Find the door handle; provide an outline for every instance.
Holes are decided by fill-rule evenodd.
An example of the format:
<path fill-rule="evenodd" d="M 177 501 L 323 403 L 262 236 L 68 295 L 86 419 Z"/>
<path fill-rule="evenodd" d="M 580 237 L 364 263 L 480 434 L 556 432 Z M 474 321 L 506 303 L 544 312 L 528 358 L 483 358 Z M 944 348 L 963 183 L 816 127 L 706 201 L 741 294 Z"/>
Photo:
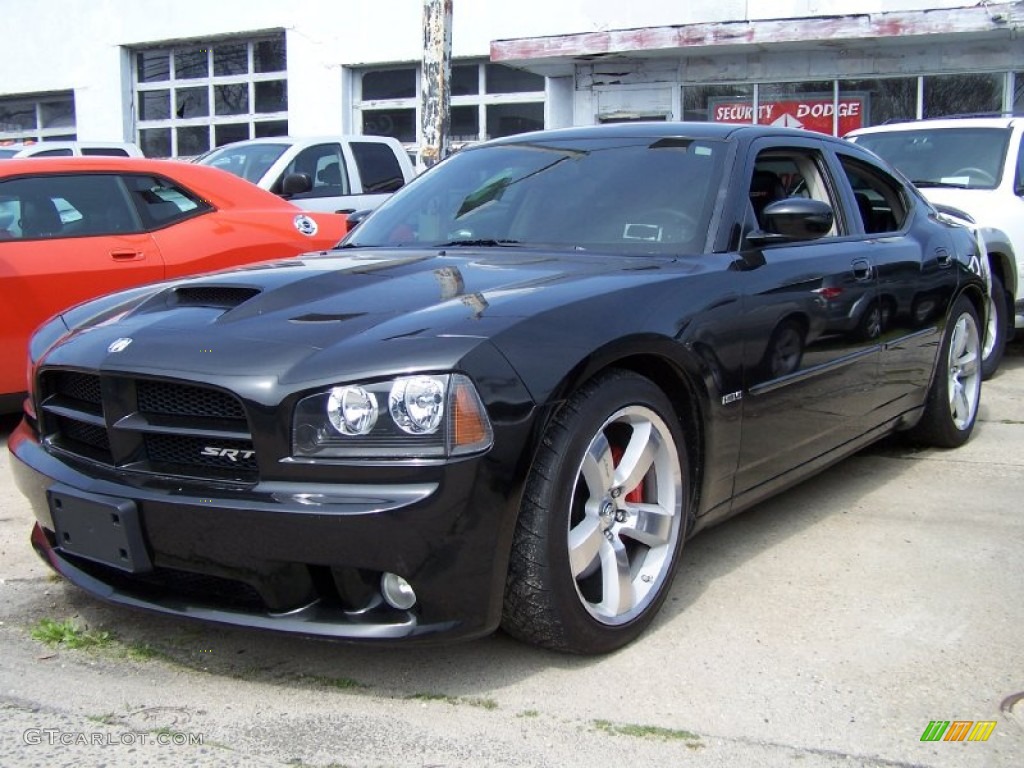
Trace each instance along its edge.
<path fill-rule="evenodd" d="M 865 281 L 871 279 L 873 272 L 871 264 L 867 259 L 855 259 L 852 263 L 852 269 L 855 280 L 860 281 Z"/>
<path fill-rule="evenodd" d="M 111 251 L 110 254 L 113 260 L 121 262 L 124 261 L 137 261 L 145 259 L 145 253 L 140 251 Z"/>

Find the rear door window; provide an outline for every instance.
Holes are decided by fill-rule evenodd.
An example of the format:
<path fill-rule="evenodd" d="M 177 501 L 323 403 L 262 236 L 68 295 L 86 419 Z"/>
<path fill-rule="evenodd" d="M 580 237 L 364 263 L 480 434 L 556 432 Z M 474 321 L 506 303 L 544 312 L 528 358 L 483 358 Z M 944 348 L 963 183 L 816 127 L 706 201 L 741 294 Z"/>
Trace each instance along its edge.
<path fill-rule="evenodd" d="M 391 193 L 402 187 L 405 182 L 401 166 L 393 151 L 387 144 L 376 142 L 354 141 L 350 145 L 361 179 L 364 193 Z"/>
<path fill-rule="evenodd" d="M 141 175 L 127 175 L 123 177 L 133 203 L 142 221 L 144 228 L 148 230 L 162 228 L 186 219 L 212 210 L 212 206 L 187 189 L 161 177 Z"/>

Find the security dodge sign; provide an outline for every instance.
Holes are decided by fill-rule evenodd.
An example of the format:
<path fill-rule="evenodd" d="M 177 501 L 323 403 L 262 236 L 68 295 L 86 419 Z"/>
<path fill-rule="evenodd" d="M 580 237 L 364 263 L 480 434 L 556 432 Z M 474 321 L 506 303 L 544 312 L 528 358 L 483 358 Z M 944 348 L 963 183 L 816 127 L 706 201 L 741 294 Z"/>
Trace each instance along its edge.
<path fill-rule="evenodd" d="M 837 106 L 831 95 L 815 96 L 811 95 L 792 99 L 762 101 L 758 106 L 758 123 L 800 128 L 833 135 L 833 118 Z M 748 101 L 716 100 L 709 105 L 710 119 L 715 122 L 738 123 L 753 123 L 753 104 Z M 841 98 L 838 102 L 838 128 L 837 135 L 841 136 L 864 125 L 865 102 L 863 96 Z"/>

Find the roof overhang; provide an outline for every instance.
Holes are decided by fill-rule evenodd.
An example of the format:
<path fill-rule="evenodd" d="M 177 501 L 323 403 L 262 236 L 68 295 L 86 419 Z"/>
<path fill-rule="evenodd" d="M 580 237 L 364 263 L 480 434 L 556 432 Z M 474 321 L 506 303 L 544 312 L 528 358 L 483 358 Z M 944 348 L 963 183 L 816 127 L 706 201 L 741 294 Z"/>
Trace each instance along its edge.
<path fill-rule="evenodd" d="M 958 39 L 1014 39 L 1024 25 L 1024 1 L 999 4 L 979 3 L 970 7 L 818 17 L 732 21 L 601 31 L 542 37 L 496 40 L 491 43 L 490 56 L 492 61 L 550 76 L 571 75 L 576 64 L 604 58 L 645 58 L 749 51 L 751 46 L 768 51 L 799 47 L 803 49 L 844 47 L 854 43 L 907 43 L 924 37 Z"/>

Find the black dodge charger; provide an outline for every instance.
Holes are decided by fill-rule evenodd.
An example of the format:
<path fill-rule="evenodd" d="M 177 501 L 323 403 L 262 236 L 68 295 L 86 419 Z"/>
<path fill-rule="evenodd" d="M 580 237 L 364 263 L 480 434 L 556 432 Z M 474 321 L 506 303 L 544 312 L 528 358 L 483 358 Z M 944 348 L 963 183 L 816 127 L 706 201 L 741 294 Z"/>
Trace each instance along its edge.
<path fill-rule="evenodd" d="M 31 342 L 24 419 L 9 440 L 17 483 L 35 507 L 32 544 L 54 569 L 87 592 L 118 604 L 225 623 L 348 640 L 382 641 L 475 637 L 502 628 L 531 643 L 579 653 L 609 652 L 638 637 L 668 594 L 687 538 L 896 430 L 931 446 L 956 447 L 971 436 L 980 395 L 979 334 L 985 291 L 973 233 L 941 215 L 895 172 L 863 148 L 827 136 L 763 126 L 651 123 L 579 128 L 519 135 L 462 150 L 418 178 L 362 222 L 334 251 L 133 289 L 72 308 L 39 329 Z"/>

